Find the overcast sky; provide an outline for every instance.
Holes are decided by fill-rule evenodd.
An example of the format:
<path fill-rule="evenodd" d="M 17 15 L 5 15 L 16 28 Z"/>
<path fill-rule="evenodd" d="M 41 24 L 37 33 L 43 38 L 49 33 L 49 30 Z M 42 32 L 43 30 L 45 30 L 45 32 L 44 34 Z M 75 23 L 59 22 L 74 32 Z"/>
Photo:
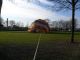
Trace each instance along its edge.
<path fill-rule="evenodd" d="M 63 14 L 63 12 L 58 12 L 52 11 L 50 6 L 54 5 L 52 3 L 45 0 L 39 0 L 40 2 L 39 4 L 37 1 L 33 0 L 31 0 L 31 2 L 28 0 L 15 0 L 15 4 L 13 1 L 13 3 L 7 0 L 3 0 L 2 13 L 1 15 L 5 21 L 8 17 L 10 21 L 11 20 L 15 20 L 16 22 L 20 22 L 24 23 L 24 25 L 30 24 L 32 22 L 37 19 L 50 19 L 52 21 L 60 19 L 66 19 L 70 18 L 71 14 L 70 10 L 69 12 L 68 10 L 67 14 L 66 14 L 65 10 Z M 80 15 L 78 15 L 76 16 L 80 16 Z"/>

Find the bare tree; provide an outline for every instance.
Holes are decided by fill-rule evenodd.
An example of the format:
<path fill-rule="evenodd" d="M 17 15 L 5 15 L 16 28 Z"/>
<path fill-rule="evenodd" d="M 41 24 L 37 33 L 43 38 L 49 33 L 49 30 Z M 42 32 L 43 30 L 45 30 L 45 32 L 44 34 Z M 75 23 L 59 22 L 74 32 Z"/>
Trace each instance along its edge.
<path fill-rule="evenodd" d="M 0 0 L 0 26 L 2 26 L 2 22 L 1 13 L 2 4 L 2 0 Z"/>
<path fill-rule="evenodd" d="M 13 20 L 12 19 L 9 23 L 12 28 L 15 24 L 15 21 Z"/>
<path fill-rule="evenodd" d="M 0 0 L 0 14 L 1 16 L 1 12 L 2 4 L 2 0 Z"/>
<path fill-rule="evenodd" d="M 74 28 L 75 24 L 74 26 L 75 20 L 74 22 L 75 18 L 75 11 L 79 9 L 80 9 L 80 0 L 49 0 L 47 1 L 53 2 L 54 5 L 53 8 L 58 11 L 65 9 L 73 10 L 72 11 L 72 32 L 71 36 L 72 34 L 71 38 L 71 42 L 74 42 Z"/>
<path fill-rule="evenodd" d="M 21 22 L 17 22 L 15 25 L 19 27 L 23 27 L 25 25 Z"/>
<path fill-rule="evenodd" d="M 57 29 L 61 31 L 71 31 L 72 24 L 70 23 L 73 21 L 69 20 L 67 21 L 63 20 L 59 20 L 61 21 L 53 21 L 51 25 L 52 25 L 52 27 L 56 30 Z M 76 26 L 76 25 L 75 24 L 75 26 Z"/>

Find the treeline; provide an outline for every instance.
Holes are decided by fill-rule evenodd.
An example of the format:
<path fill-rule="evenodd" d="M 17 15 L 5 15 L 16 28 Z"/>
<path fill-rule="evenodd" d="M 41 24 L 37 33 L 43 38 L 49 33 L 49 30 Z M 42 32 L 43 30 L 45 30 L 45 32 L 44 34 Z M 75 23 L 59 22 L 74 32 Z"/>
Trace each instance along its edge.
<path fill-rule="evenodd" d="M 1 17 L 0 19 L 0 31 L 27 31 L 28 29 L 28 25 L 24 27 L 24 24 L 20 22 L 16 22 L 13 20 L 8 20 L 8 17 L 5 22 Z M 72 20 L 61 20 L 55 21 L 51 21 L 48 19 L 45 20 L 49 23 L 50 29 L 50 31 L 61 31 L 59 32 L 66 31 L 71 31 L 72 27 Z M 77 20 L 78 19 L 75 19 L 74 28 L 75 26 L 75 31 L 80 31 L 80 28 L 77 28 L 78 25 Z"/>
<path fill-rule="evenodd" d="M 28 30 L 28 26 L 24 27 L 23 25 L 24 24 L 20 22 L 16 22 L 13 20 L 8 20 L 8 17 L 6 21 L 5 21 L 2 19 L 0 19 L 0 31 L 27 31 Z"/>
<path fill-rule="evenodd" d="M 10 27 L 0 27 L 0 31 L 27 31 L 29 29 L 26 27 L 22 27 L 16 26 L 12 27 L 8 26 Z"/>
<path fill-rule="evenodd" d="M 72 20 L 66 20 L 68 21 L 62 20 L 58 20 L 60 21 L 52 21 L 50 24 L 50 30 L 53 31 L 71 31 L 72 27 Z M 77 25 L 77 20 L 75 18 L 74 28 L 75 26 L 75 31 L 80 31 L 79 27 L 78 29 L 77 27 L 78 23 Z"/>

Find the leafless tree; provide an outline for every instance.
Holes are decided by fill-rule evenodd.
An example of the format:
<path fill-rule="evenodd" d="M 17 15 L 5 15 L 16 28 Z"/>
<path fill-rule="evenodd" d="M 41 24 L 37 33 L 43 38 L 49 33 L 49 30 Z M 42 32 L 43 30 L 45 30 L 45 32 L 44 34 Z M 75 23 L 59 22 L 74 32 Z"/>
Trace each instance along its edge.
<path fill-rule="evenodd" d="M 15 25 L 15 21 L 14 20 L 10 20 L 12 21 L 9 21 L 10 26 L 13 27 Z"/>
<path fill-rule="evenodd" d="M 2 23 L 1 12 L 2 4 L 2 0 L 0 0 L 0 24 L 2 27 Z"/>
<path fill-rule="evenodd" d="M 1 12 L 2 4 L 2 0 L 0 0 L 0 14 L 1 16 Z"/>
<path fill-rule="evenodd" d="M 60 30 L 61 31 L 71 31 L 72 26 L 71 22 L 72 24 L 72 20 L 71 19 L 66 21 L 65 20 L 55 21 L 54 20 L 51 24 L 52 28 L 54 28 L 56 31 L 56 28 Z M 76 30 L 77 25 L 77 21 L 76 23 L 77 19 L 75 19 L 75 24 L 74 25 Z"/>
<path fill-rule="evenodd" d="M 19 27 L 24 27 L 24 24 L 22 22 L 18 22 L 14 24 Z"/>
<path fill-rule="evenodd" d="M 74 42 L 74 30 L 75 24 L 74 26 L 75 20 L 75 11 L 79 9 L 80 9 L 80 0 L 49 0 L 47 1 L 53 2 L 54 5 L 53 8 L 58 11 L 66 9 L 68 9 L 72 11 L 72 31 L 71 38 L 71 42 Z"/>

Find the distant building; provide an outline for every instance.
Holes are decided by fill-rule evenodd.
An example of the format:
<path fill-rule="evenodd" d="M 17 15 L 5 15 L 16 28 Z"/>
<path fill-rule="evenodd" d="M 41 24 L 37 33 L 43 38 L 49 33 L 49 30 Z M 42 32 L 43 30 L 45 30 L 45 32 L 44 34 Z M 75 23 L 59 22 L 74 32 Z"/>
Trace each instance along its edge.
<path fill-rule="evenodd" d="M 48 22 L 46 20 L 38 19 L 39 20 L 35 20 L 31 25 L 28 30 L 28 32 L 45 32 L 45 33 L 50 31 L 50 28 Z"/>

